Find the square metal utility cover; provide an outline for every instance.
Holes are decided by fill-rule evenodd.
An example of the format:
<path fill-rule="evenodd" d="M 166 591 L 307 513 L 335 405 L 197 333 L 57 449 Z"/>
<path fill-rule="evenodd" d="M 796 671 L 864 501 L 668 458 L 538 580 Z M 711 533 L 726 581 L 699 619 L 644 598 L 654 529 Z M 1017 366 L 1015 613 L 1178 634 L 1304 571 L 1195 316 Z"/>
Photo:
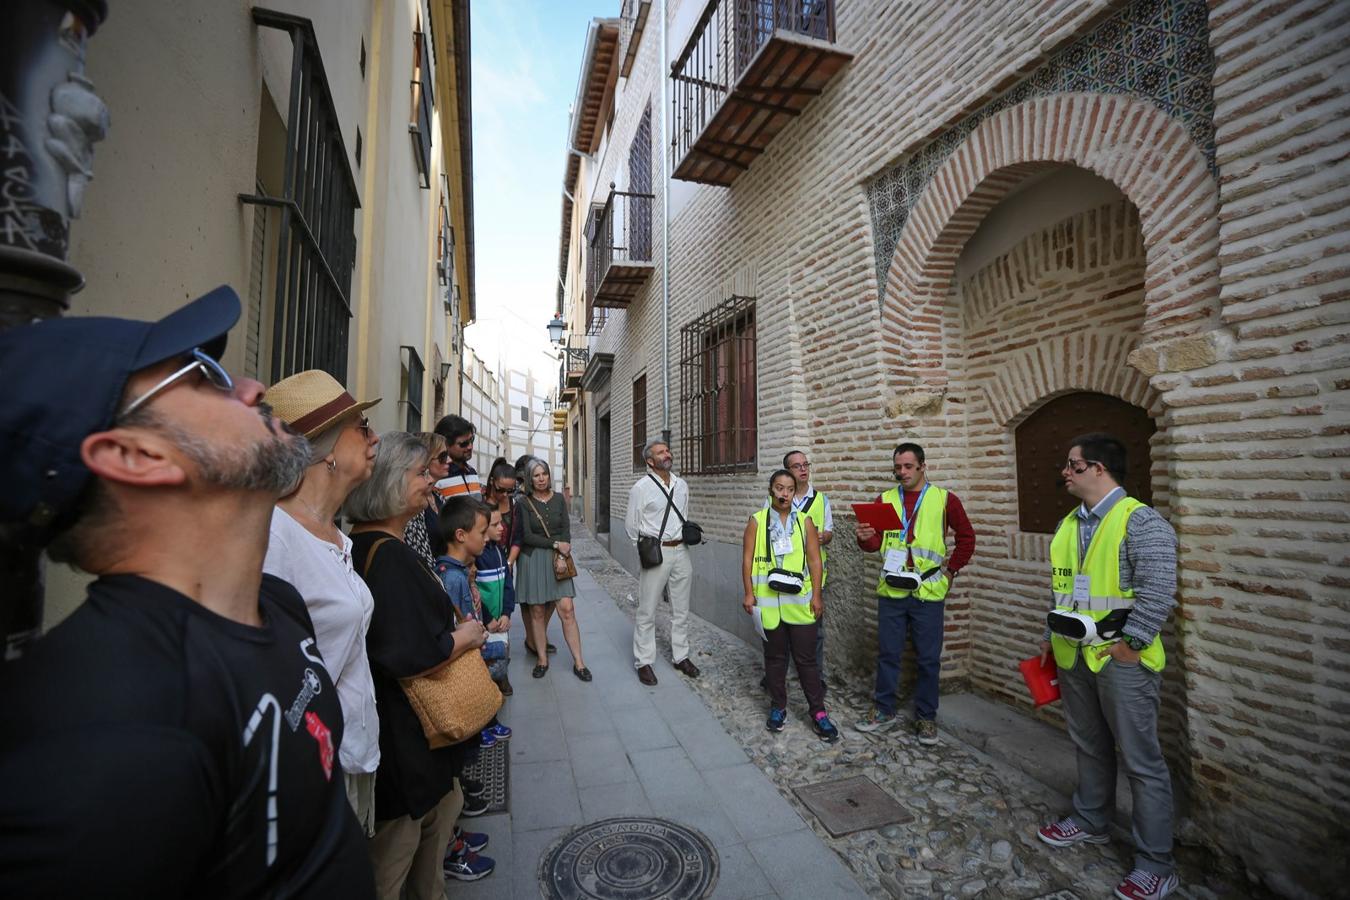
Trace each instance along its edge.
<path fill-rule="evenodd" d="M 857 776 L 797 787 L 793 790 L 805 806 L 813 813 L 832 836 L 837 837 L 854 832 L 878 828 L 890 824 L 903 824 L 913 821 L 914 816 L 906 811 L 887 793 L 865 776 Z"/>
<path fill-rule="evenodd" d="M 509 741 L 498 741 L 493 747 L 479 750 L 478 758 L 464 769 L 463 776 L 483 783 L 486 788 L 483 797 L 488 803 L 487 814 L 507 811 L 509 807 Z"/>

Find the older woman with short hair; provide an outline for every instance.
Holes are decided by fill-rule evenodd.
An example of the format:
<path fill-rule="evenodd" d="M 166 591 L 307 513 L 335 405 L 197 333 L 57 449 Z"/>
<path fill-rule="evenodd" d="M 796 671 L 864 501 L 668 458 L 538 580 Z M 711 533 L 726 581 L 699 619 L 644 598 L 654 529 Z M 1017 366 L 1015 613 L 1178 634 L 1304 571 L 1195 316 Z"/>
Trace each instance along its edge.
<path fill-rule="evenodd" d="M 444 500 L 433 490 L 421 515 L 413 517 L 406 526 L 403 538 L 405 543 L 416 551 L 434 568 L 436 559 L 445 552 L 446 542 L 440 531 L 439 516 Z M 446 440 L 442 435 L 432 432 L 422 432 L 415 435 L 427 448 L 429 455 L 428 465 L 435 483 L 446 477 L 449 470 L 450 457 Z"/>
<path fill-rule="evenodd" d="M 407 523 L 424 512 L 433 482 L 427 446 L 415 435 L 396 431 L 382 436 L 371 478 L 350 494 L 342 510 L 355 524 L 352 531 L 354 561 L 374 596 L 375 606 L 367 643 L 380 720 L 380 764 L 375 802 L 376 830 L 370 843 L 379 897 L 397 900 L 405 887 L 409 900 L 444 900 L 443 856 L 463 804 L 463 795 L 456 782 L 468 743 L 432 750 L 398 680 L 427 672 L 466 652 L 479 650 L 486 639 L 482 624 L 469 618 L 456 626 L 451 604 L 436 574 L 403 539 Z"/>
<path fill-rule="evenodd" d="M 264 571 L 290 582 L 303 597 L 313 624 L 317 648 L 334 682 L 345 723 L 338 758 L 350 804 L 368 838 L 374 832 L 374 775 L 379 763 L 379 728 L 374 689 L 365 647 L 374 604 L 370 591 L 352 567 L 351 540 L 334 524 L 337 512 L 351 491 L 371 476 L 378 440 L 363 412 L 380 400 L 357 402 L 330 374 L 313 369 L 290 376 L 269 388 L 266 396 L 277 418 L 310 440 L 311 460 L 298 489 L 278 502 L 273 512 Z"/>

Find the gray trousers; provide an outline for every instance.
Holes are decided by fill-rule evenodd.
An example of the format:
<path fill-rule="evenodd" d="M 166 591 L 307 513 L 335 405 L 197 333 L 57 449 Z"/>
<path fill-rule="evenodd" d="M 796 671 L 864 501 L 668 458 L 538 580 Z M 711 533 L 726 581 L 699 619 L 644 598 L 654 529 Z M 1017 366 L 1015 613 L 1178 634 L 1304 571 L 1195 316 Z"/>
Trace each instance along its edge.
<path fill-rule="evenodd" d="M 1173 798 L 1169 771 L 1161 751 L 1157 731 L 1161 675 L 1141 665 L 1128 665 L 1112 659 L 1095 676 L 1080 656 L 1072 669 L 1059 669 L 1059 680 L 1069 734 L 1076 748 L 1078 784 L 1073 796 L 1074 813 L 1071 818 L 1082 830 L 1099 835 L 1107 831 L 1114 810 L 1117 779 L 1117 746 L 1133 799 L 1132 833 L 1136 848 L 1135 867 L 1166 877 L 1175 869 L 1173 854 Z"/>
<path fill-rule="evenodd" d="M 817 634 L 815 642 L 815 652 L 820 682 L 823 691 L 826 687 L 825 650 L 825 620 L 823 617 L 817 620 Z"/>

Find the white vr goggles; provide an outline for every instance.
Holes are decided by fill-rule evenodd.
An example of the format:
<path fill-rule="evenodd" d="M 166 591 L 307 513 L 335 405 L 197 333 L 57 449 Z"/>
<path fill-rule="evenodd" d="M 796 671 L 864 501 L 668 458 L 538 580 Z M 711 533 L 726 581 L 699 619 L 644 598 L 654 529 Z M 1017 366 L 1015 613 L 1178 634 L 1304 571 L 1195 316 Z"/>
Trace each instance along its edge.
<path fill-rule="evenodd" d="M 794 595 L 799 594 L 804 586 L 804 579 L 802 573 L 794 572 L 780 568 L 773 568 L 768 573 L 767 582 L 768 586 L 778 593 Z"/>
<path fill-rule="evenodd" d="M 1047 623 L 1052 633 L 1076 643 L 1087 644 L 1098 644 L 1119 639 L 1128 618 L 1130 609 L 1119 609 L 1111 612 L 1100 620 L 1095 620 L 1086 614 L 1076 611 L 1053 610 L 1047 616 Z"/>
<path fill-rule="evenodd" d="M 941 574 L 941 567 L 935 567 L 923 575 L 909 570 L 895 571 L 885 570 L 883 574 L 886 584 L 890 587 L 911 592 L 918 590 L 922 583 L 937 577 Z"/>

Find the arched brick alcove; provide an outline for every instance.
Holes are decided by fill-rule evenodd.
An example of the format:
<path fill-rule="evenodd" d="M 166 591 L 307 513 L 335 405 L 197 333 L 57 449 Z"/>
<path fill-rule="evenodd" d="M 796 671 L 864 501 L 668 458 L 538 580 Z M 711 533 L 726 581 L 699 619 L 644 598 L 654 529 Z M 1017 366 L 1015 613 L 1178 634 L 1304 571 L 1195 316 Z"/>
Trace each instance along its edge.
<path fill-rule="evenodd" d="M 1216 327 L 1219 311 L 1217 187 L 1201 152 L 1180 123 L 1147 101 L 1120 95 L 1062 94 L 1026 101 L 982 121 L 937 171 L 906 221 L 887 274 L 882 305 L 883 330 L 900 336 L 883 350 L 883 366 L 893 385 L 940 387 L 946 382 L 942 362 L 942 310 L 951 292 L 955 265 L 966 242 L 990 210 L 1024 179 L 1053 165 L 1077 165 L 1113 182 L 1138 210 L 1146 252 L 1145 314 L 1141 332 L 1145 342 L 1197 333 Z"/>

